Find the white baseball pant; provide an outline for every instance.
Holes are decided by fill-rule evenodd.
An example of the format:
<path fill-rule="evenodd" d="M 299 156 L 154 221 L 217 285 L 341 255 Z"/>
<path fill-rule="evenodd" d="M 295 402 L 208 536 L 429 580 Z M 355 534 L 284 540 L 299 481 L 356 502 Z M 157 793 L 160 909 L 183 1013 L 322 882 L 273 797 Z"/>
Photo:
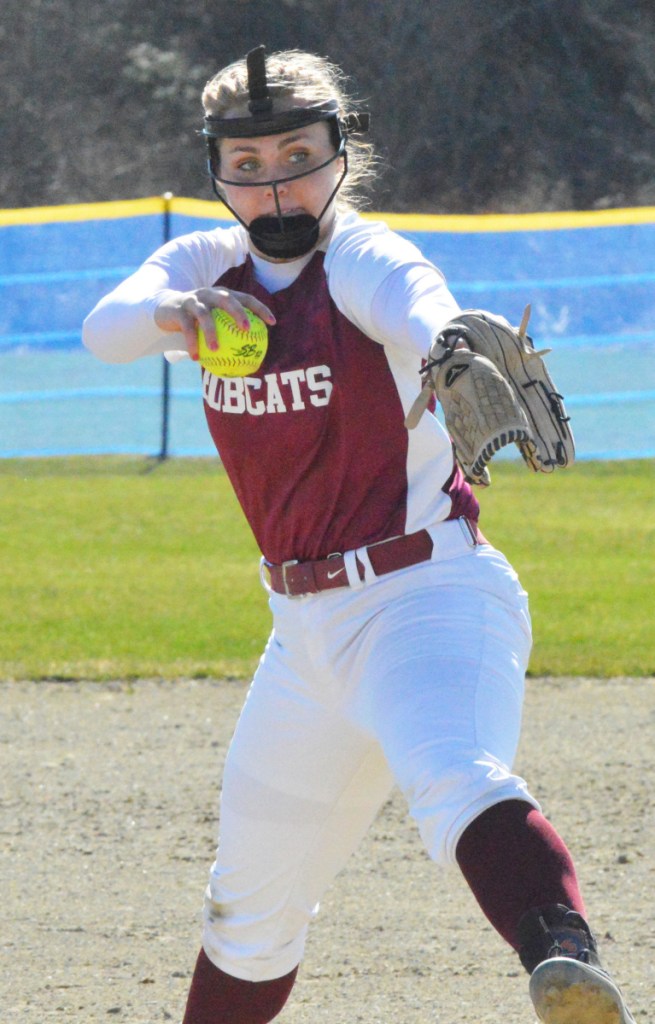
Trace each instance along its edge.
<path fill-rule="evenodd" d="M 221 801 L 219 844 L 205 899 L 204 949 L 214 965 L 242 980 L 265 981 L 285 975 L 301 961 L 308 925 L 323 894 L 361 840 L 395 783 L 401 788 L 430 856 L 438 863 L 453 863 L 458 839 L 477 814 L 501 800 L 521 798 L 538 807 L 522 779 L 510 773 L 519 738 L 525 674 L 531 643 L 527 597 L 506 558 L 488 544 L 470 548 L 457 522 L 440 523 L 434 559 L 352 588 L 343 588 L 297 599 L 270 594 L 274 628 L 248 694 L 226 760 Z"/>

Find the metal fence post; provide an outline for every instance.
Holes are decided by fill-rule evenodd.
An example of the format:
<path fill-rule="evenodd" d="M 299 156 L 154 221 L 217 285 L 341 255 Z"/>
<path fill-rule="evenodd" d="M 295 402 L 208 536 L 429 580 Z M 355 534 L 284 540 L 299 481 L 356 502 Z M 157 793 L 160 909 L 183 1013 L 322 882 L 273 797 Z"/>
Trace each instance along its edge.
<path fill-rule="evenodd" d="M 170 373 L 171 365 L 166 358 L 162 355 L 162 381 L 161 404 L 161 441 L 158 459 L 163 462 L 168 456 L 170 409 Z M 169 191 L 162 195 L 163 205 L 163 243 L 169 242 L 171 236 L 171 202 L 174 196 Z"/>

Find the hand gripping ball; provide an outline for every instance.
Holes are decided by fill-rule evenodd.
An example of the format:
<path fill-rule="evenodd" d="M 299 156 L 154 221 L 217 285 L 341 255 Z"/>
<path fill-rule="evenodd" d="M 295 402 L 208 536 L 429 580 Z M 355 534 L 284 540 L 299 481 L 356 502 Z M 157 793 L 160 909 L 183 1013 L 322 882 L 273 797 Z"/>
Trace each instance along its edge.
<path fill-rule="evenodd" d="M 264 322 L 250 310 L 245 310 L 251 327 L 246 331 L 240 329 L 233 318 L 223 310 L 215 308 L 212 312 L 215 324 L 219 348 L 215 350 L 208 349 L 203 329 L 198 329 L 198 354 L 200 364 L 212 374 L 222 377 L 242 377 L 255 373 L 260 367 L 268 349 L 268 331 Z"/>

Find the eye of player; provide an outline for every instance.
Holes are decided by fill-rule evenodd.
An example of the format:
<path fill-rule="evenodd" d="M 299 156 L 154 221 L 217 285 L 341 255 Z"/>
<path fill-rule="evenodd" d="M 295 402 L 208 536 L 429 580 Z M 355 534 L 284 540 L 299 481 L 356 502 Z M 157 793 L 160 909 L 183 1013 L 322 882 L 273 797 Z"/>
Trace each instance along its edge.
<path fill-rule="evenodd" d="M 319 165 L 323 159 L 320 146 L 307 139 L 294 136 L 281 142 L 275 155 L 270 157 L 265 150 L 255 146 L 241 145 L 231 154 L 232 174 L 245 181 L 243 182 L 273 179 L 280 175 L 284 177 L 286 173 L 290 176 Z"/>
<path fill-rule="evenodd" d="M 257 173 L 261 166 L 261 162 L 254 157 L 247 157 L 236 164 L 235 170 L 244 176 L 253 175 Z"/>
<path fill-rule="evenodd" d="M 239 162 L 236 169 L 242 174 L 252 176 L 256 175 L 260 172 L 266 170 L 266 164 L 260 159 L 253 156 L 246 158 Z M 281 164 L 288 165 L 294 169 L 302 166 L 310 161 L 311 155 L 306 148 L 294 150 L 284 155 Z"/>

